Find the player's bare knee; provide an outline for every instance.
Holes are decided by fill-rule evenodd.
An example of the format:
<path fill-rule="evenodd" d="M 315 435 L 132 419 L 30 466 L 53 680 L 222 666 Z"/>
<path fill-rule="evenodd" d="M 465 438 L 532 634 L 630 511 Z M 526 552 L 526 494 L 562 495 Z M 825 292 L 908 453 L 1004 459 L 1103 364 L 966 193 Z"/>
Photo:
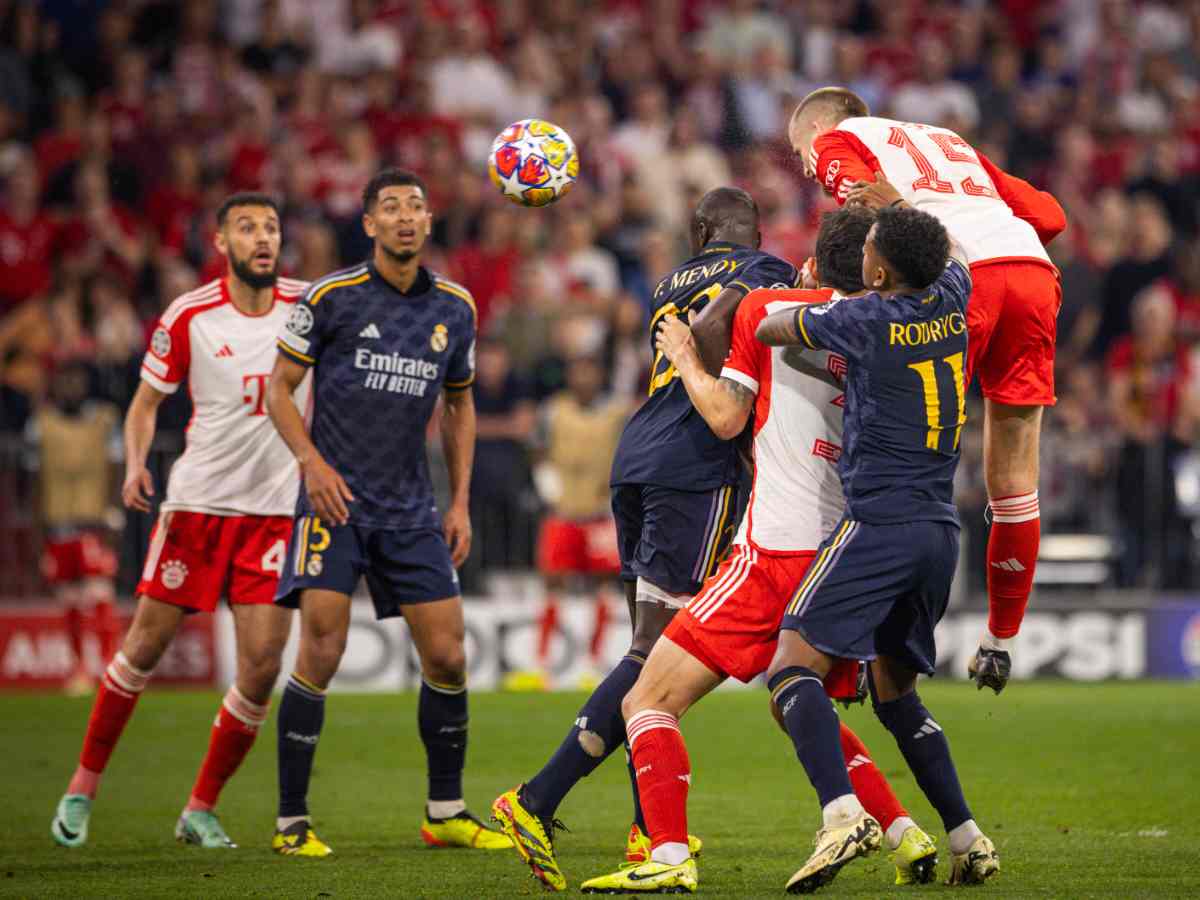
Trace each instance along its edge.
<path fill-rule="evenodd" d="M 441 684 L 462 684 L 466 679 L 466 664 L 465 649 L 461 643 L 452 643 L 433 648 L 426 652 L 422 660 L 422 668 L 427 677 Z"/>
<path fill-rule="evenodd" d="M 281 669 L 281 660 L 279 652 L 273 652 L 269 647 L 258 651 L 243 654 L 239 657 L 237 679 L 247 697 L 256 702 L 261 702 L 261 698 L 268 696 L 277 680 Z"/>

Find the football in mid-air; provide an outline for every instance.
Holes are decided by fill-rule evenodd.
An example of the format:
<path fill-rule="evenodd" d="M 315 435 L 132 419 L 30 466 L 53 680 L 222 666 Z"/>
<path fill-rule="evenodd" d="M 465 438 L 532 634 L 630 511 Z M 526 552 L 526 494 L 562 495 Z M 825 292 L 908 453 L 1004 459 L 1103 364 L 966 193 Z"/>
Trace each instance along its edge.
<path fill-rule="evenodd" d="M 545 120 L 533 118 L 520 120 L 506 127 L 494 140 L 488 160 L 489 177 L 508 199 L 523 206 L 543 207 L 559 199 L 571 189 L 579 173 L 579 159 L 574 143 L 565 130 Z"/>

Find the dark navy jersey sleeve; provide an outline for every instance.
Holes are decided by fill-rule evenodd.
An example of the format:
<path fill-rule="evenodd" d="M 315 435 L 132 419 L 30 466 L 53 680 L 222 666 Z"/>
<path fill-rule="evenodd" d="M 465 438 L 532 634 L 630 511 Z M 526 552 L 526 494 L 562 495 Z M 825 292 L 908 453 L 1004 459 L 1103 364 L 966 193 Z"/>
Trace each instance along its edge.
<path fill-rule="evenodd" d="M 972 282 L 968 269 L 957 260 L 950 258 L 943 272 L 932 286 L 932 290 L 944 299 L 957 304 L 961 311 L 965 312 L 967 307 L 972 287 Z"/>
<path fill-rule="evenodd" d="M 331 340 L 334 327 L 334 303 L 330 296 L 337 288 L 363 283 L 369 277 L 365 267 L 361 266 L 356 268 L 337 272 L 313 283 L 300 301 L 296 303 L 277 341 L 278 350 L 285 357 L 306 367 L 314 365 L 326 344 Z"/>
<path fill-rule="evenodd" d="M 834 299 L 822 304 L 804 305 L 797 307 L 795 314 L 797 329 L 803 342 L 811 349 L 829 350 L 851 359 L 859 359 L 869 352 L 876 308 L 881 301 L 877 294 L 859 298 L 849 299 Z"/>
<path fill-rule="evenodd" d="M 476 305 L 470 293 L 460 285 L 438 278 L 435 282 L 438 289 L 463 301 L 469 310 L 469 315 L 464 311 L 452 337 L 452 345 L 444 382 L 444 387 L 449 390 L 461 390 L 472 386 L 475 377 Z"/>
<path fill-rule="evenodd" d="M 746 293 L 759 288 L 773 288 L 778 289 L 799 287 L 800 274 L 796 267 L 781 259 L 769 254 L 761 253 L 743 272 L 739 272 L 726 286 L 744 289 Z"/>

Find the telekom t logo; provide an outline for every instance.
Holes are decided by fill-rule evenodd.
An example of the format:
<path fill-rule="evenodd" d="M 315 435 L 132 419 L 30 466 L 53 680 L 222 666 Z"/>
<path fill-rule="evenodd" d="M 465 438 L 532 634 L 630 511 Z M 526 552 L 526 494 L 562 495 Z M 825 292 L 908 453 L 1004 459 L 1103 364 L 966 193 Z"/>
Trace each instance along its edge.
<path fill-rule="evenodd" d="M 266 386 L 269 374 L 249 374 L 243 376 L 243 403 L 251 407 L 250 416 L 261 416 L 266 414 L 265 404 Z"/>

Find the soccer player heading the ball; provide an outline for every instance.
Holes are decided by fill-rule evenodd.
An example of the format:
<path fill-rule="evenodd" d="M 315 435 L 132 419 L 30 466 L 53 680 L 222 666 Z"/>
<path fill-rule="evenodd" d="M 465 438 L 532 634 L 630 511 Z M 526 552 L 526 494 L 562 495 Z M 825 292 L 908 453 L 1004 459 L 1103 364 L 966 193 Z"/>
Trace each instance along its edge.
<path fill-rule="evenodd" d="M 311 830 L 307 798 L 313 762 L 324 719 L 325 691 L 341 663 L 350 623 L 351 594 L 364 574 L 378 618 L 404 616 L 420 660 L 422 676 L 417 725 L 427 753 L 429 793 L 420 835 L 429 845 L 507 849 L 510 840 L 485 826 L 465 809 L 462 788 L 468 721 L 463 611 L 456 568 L 466 559 L 471 543 L 468 496 L 475 436 L 475 416 L 471 387 L 474 378 L 475 306 L 468 291 L 421 266 L 421 251 L 433 225 L 425 188 L 415 175 L 387 168 L 371 179 L 364 192 L 363 228 L 375 244 L 369 261 L 314 282 L 283 329 L 268 392 L 270 417 L 299 462 L 303 484 L 296 507 L 295 525 L 276 602 L 300 609 L 301 637 L 296 669 L 290 676 L 278 714 L 280 807 L 273 847 L 279 853 L 322 857 L 332 852 Z M 444 517 L 436 509 L 426 456 L 425 433 L 439 396 L 444 397 L 442 433 L 450 476 L 451 500 Z M 310 434 L 290 393 L 312 369 L 314 401 Z"/>
<path fill-rule="evenodd" d="M 858 298 L 774 313 L 758 324 L 757 337 L 768 346 L 794 345 L 834 351 L 848 360 L 843 451 L 838 467 L 846 502 L 845 516 L 824 541 L 786 610 L 776 654 L 768 671 L 772 699 L 819 798 L 824 816 L 812 856 L 787 884 L 788 892 L 807 893 L 829 882 L 844 864 L 879 847 L 881 827 L 856 798 L 841 751 L 838 720 L 821 682 L 838 659 L 869 660 L 869 685 L 876 715 L 895 738 L 921 789 L 944 821 L 953 857 L 952 882 L 981 882 L 999 869 L 995 850 L 977 826 L 964 799 L 946 737 L 916 692 L 916 676 L 935 672 L 934 628 L 946 610 L 959 550 L 959 524 L 952 494 L 965 406 L 966 306 L 972 283 L 964 263 L 950 257 L 950 239 L 939 220 L 914 208 L 882 208 L 863 245 L 863 283 L 870 293 Z"/>

